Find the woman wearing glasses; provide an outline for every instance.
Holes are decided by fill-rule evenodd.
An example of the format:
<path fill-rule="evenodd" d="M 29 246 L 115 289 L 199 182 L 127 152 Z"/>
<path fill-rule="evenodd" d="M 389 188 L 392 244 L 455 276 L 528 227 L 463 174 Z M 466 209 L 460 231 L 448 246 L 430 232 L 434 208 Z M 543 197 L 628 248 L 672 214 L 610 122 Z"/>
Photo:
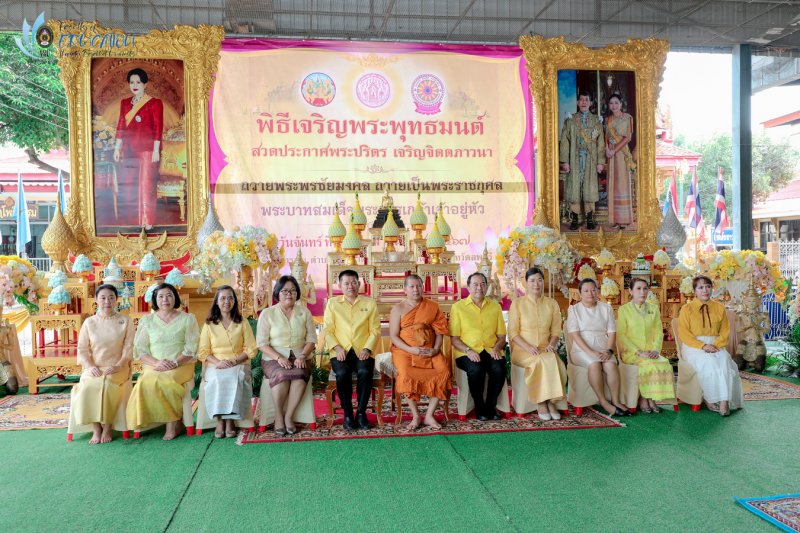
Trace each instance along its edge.
<path fill-rule="evenodd" d="M 300 292 L 300 285 L 294 277 L 285 275 L 278 280 L 273 291 L 273 298 L 279 303 L 262 311 L 258 321 L 256 341 L 259 348 L 262 352 L 262 366 L 265 378 L 269 380 L 275 411 L 274 432 L 280 436 L 296 433 L 293 416 L 303 396 L 311 373 L 310 356 L 314 349 L 317 338 L 311 313 L 307 308 L 297 304 Z"/>

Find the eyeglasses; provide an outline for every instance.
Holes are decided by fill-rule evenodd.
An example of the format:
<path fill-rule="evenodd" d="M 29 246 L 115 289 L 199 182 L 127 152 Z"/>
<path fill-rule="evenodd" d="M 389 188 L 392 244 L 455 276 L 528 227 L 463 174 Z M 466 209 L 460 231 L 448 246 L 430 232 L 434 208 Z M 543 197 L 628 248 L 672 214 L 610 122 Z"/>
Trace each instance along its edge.
<path fill-rule="evenodd" d="M 283 296 L 293 296 L 297 294 L 297 291 L 293 289 L 286 289 L 279 291 L 279 294 Z"/>

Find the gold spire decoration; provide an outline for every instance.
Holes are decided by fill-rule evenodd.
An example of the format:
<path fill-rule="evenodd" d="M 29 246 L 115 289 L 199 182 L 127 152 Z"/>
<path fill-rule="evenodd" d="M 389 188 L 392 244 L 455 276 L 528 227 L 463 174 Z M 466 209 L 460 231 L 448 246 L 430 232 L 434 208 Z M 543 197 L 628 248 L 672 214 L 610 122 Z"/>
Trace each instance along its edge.
<path fill-rule="evenodd" d="M 42 237 L 41 244 L 43 250 L 52 259 L 52 265 L 50 269 L 50 274 L 60 271 L 68 275 L 70 274 L 65 265 L 69 252 L 75 241 L 74 235 L 62 212 L 60 197 L 57 196 L 56 212 Z"/>

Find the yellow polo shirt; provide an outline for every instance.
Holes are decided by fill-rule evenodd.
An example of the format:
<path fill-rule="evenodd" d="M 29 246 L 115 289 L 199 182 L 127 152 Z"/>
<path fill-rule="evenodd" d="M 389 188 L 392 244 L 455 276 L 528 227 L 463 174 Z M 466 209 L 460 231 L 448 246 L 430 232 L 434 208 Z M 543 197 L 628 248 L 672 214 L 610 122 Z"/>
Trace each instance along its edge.
<path fill-rule="evenodd" d="M 373 356 L 381 336 L 381 328 L 375 299 L 359 296 L 351 305 L 343 295 L 328 299 L 324 314 L 325 344 L 329 351 L 339 344 L 346 352 L 353 348 L 357 355 L 363 348 L 369 349 Z"/>
<path fill-rule="evenodd" d="M 484 298 L 481 306 L 476 305 L 471 296 L 452 304 L 449 326 L 449 335 L 459 337 L 461 341 L 473 350 L 479 353 L 484 350 L 490 351 L 497 341 L 497 336 L 507 334 L 500 304 L 490 298 Z M 453 346 L 453 353 L 455 359 L 465 356 L 466 354 L 457 350 Z"/>

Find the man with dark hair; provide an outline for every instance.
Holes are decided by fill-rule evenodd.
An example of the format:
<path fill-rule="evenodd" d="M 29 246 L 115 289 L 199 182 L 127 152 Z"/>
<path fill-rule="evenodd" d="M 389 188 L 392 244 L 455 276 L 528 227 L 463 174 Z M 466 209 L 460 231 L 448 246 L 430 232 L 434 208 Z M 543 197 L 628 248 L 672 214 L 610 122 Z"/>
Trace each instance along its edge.
<path fill-rule="evenodd" d="M 570 215 L 570 230 L 574 231 L 579 228 L 579 215 L 584 211 L 587 229 L 592 230 L 596 227 L 594 216 L 595 204 L 599 199 L 598 174 L 604 172 L 606 160 L 603 127 L 598 117 L 589 112 L 592 100 L 591 95 L 588 91 L 579 91 L 577 100 L 578 112 L 573 114 L 565 120 L 561 133 L 559 148 L 560 172 L 566 173 L 565 186 L 565 199 L 569 203 Z"/>
<path fill-rule="evenodd" d="M 345 430 L 369 428 L 366 412 L 370 397 L 374 367 L 374 351 L 380 340 L 381 332 L 376 303 L 374 299 L 359 295 L 359 276 L 356 271 L 347 269 L 341 272 L 338 277 L 338 284 L 343 294 L 328 300 L 324 314 L 325 342 L 326 347 L 331 354 L 331 366 L 336 376 L 337 391 L 344 416 L 343 426 Z M 352 372 L 357 373 L 357 417 L 354 419 L 352 401 Z"/>
<path fill-rule="evenodd" d="M 483 421 L 500 419 L 496 411 L 497 400 L 506 380 L 506 366 L 503 350 L 506 340 L 506 330 L 500 303 L 486 297 L 488 281 L 482 272 L 475 272 L 468 277 L 467 286 L 470 296 L 455 303 L 451 309 L 449 328 L 456 366 L 467 374 L 470 393 L 474 400 L 476 418 Z M 486 385 L 487 374 L 489 379 Z"/>

